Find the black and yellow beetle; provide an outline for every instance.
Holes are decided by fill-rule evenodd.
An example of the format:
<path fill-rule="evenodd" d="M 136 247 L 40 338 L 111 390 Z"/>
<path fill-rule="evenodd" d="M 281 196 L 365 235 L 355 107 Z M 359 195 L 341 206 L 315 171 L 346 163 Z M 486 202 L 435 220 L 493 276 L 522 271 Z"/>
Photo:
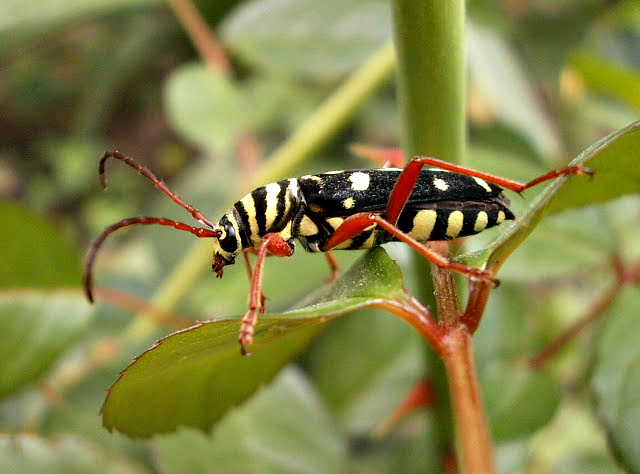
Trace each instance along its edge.
<path fill-rule="evenodd" d="M 403 241 L 437 265 L 474 277 L 497 282 L 490 272 L 456 263 L 422 245 L 427 241 L 449 240 L 478 233 L 514 217 L 502 187 L 518 192 L 561 175 L 593 173 L 580 165 L 554 170 L 528 183 L 522 183 L 426 157 L 414 157 L 405 168 L 360 169 L 329 172 L 284 180 L 259 187 L 241 199 L 214 225 L 201 212 L 184 202 L 150 171 L 132 159 L 118 152 L 105 152 L 99 161 L 99 175 L 105 187 L 104 164 L 109 157 L 121 160 L 138 171 L 206 227 L 194 227 L 167 218 L 139 217 L 125 219 L 107 228 L 93 243 L 88 254 L 83 283 L 88 297 L 92 301 L 92 265 L 100 246 L 107 236 L 119 228 L 139 224 L 160 224 L 190 232 L 197 236 L 214 238 L 212 266 L 218 277 L 222 276 L 224 266 L 232 264 L 240 253 L 257 252 L 258 258 L 250 276 L 249 310 L 242 319 L 239 340 L 243 355 L 251 343 L 258 314 L 264 311 L 264 298 L 261 291 L 263 262 L 267 255 L 288 256 L 293 255 L 296 239 L 308 252 L 326 252 L 332 249 L 368 249 L 393 241 Z M 425 163 L 440 168 L 423 170 Z"/>

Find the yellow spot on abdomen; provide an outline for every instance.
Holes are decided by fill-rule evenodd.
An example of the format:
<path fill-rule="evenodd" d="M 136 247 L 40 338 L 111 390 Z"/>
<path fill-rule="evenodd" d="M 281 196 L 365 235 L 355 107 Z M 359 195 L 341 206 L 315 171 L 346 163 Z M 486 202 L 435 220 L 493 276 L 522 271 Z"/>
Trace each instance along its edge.
<path fill-rule="evenodd" d="M 497 224 L 500 224 L 503 220 L 504 222 L 505 217 L 506 217 L 504 212 L 503 211 L 499 211 L 498 214 L 496 221 Z"/>
<path fill-rule="evenodd" d="M 338 217 L 334 217 L 330 218 L 327 218 L 326 221 L 335 231 L 344 221 L 344 218 Z"/>
<path fill-rule="evenodd" d="M 362 249 L 367 249 L 372 248 L 375 246 L 376 242 L 376 232 L 372 232 L 369 236 L 366 241 L 361 244 L 359 248 Z"/>
<path fill-rule="evenodd" d="M 449 214 L 447 224 L 447 228 L 445 234 L 450 237 L 457 237 L 460 233 L 463 226 L 464 216 L 461 211 L 454 211 Z"/>
<path fill-rule="evenodd" d="M 350 175 L 349 179 L 352 183 L 351 188 L 355 191 L 363 191 L 368 189 L 370 181 L 370 178 L 368 174 L 363 172 L 355 172 Z"/>
<path fill-rule="evenodd" d="M 413 227 L 409 234 L 412 237 L 421 242 L 427 242 L 429 239 L 435 225 L 437 214 L 435 210 L 420 210 L 415 216 L 413 220 Z"/>
<path fill-rule="evenodd" d="M 312 236 L 318 234 L 318 227 L 310 218 L 305 215 L 301 220 L 298 229 L 298 234 L 302 236 Z"/>
<path fill-rule="evenodd" d="M 480 211 L 477 215 L 476 220 L 474 226 L 474 231 L 476 232 L 480 232 L 485 229 L 488 223 L 488 216 L 486 212 L 484 211 Z"/>

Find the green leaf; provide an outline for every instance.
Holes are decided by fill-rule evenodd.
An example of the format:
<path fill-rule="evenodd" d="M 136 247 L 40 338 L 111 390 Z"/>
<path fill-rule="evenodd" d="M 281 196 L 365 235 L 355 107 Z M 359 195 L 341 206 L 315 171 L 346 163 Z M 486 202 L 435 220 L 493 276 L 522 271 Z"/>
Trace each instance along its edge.
<path fill-rule="evenodd" d="M 164 98 L 168 118 L 176 130 L 193 142 L 209 149 L 227 151 L 235 142 L 240 124 L 246 119 L 241 94 L 237 87 L 227 75 L 214 71 L 202 63 L 194 63 L 182 67 L 172 74 L 166 84 Z"/>
<path fill-rule="evenodd" d="M 555 465 L 553 472 L 562 473 L 600 474 L 623 474 L 626 472 L 609 457 L 601 453 L 576 453 L 571 456 L 563 460 Z"/>
<path fill-rule="evenodd" d="M 92 309 L 80 293 L 58 292 L 5 291 L 0 294 L 0 397 L 13 393 L 27 383 L 39 378 L 64 350 L 81 336 L 89 323 Z"/>
<path fill-rule="evenodd" d="M 412 328 L 399 318 L 389 317 L 389 313 L 378 310 L 367 310 L 335 321 L 314 344 L 308 356 L 308 363 L 315 384 L 334 413 L 349 433 L 361 435 L 372 431 L 389 416 L 395 407 L 399 405 L 419 379 L 423 376 L 422 357 L 424 342 Z"/>
<path fill-rule="evenodd" d="M 250 396 L 258 387 L 271 379 L 283 365 L 303 349 L 323 328 L 323 323 L 343 314 L 391 300 L 402 300 L 405 296 L 399 269 L 381 247 L 368 252 L 333 285 L 324 290 L 303 308 L 285 313 L 264 315 L 256 327 L 256 335 L 251 357 L 241 357 L 237 342 L 238 320 L 221 320 L 204 322 L 186 330 L 175 333 L 157 342 L 155 346 L 136 359 L 120 376 L 111 388 L 103 407 L 103 423 L 109 429 L 116 429 L 133 437 L 145 437 L 157 433 L 170 432 L 183 425 L 207 430 L 231 408 Z"/>
<path fill-rule="evenodd" d="M 35 473 L 39 472 L 60 473 L 137 473 L 147 472 L 143 468 L 126 462 L 106 450 L 98 450 L 94 444 L 88 443 L 85 439 L 68 436 L 60 437 L 53 441 L 29 434 L 23 434 L 16 436 L 0 434 L 0 472 L 11 473 Z"/>
<path fill-rule="evenodd" d="M 488 249 L 461 257 L 468 262 L 482 260 L 484 255 L 492 251 L 486 267 L 496 272 L 507 258 L 535 228 L 545 213 L 553 213 L 567 209 L 607 201 L 628 194 L 640 192 L 640 169 L 637 165 L 637 152 L 640 148 L 640 121 L 631 124 L 607 136 L 588 148 L 568 164 L 573 165 L 583 164 L 596 172 L 592 179 L 581 176 L 562 176 L 556 179 L 539 194 L 525 214 L 519 217 Z"/>
<path fill-rule="evenodd" d="M 176 433 L 155 438 L 153 444 L 157 461 L 164 472 L 180 473 L 201 472 L 296 472 L 345 472 L 347 441 L 333 425 L 328 413 L 302 373 L 291 368 L 282 372 L 269 386 L 262 389 L 247 403 L 233 410 L 217 427 L 211 436 L 192 430 L 180 430 Z"/>
<path fill-rule="evenodd" d="M 21 206 L 0 201 L 0 232 L 3 242 L 3 252 L 0 261 L 0 287 L 44 287 L 77 286 L 80 282 L 82 265 L 75 250 L 68 239 L 54 223 Z"/>
<path fill-rule="evenodd" d="M 592 179 L 558 179 L 550 188 L 550 193 L 555 196 L 547 211 L 552 214 L 566 209 L 603 202 L 620 197 L 627 194 L 635 194 L 640 193 L 640 168 L 638 164 L 640 145 L 640 121 L 636 121 L 598 141 L 575 158 L 570 164 L 584 164 L 596 171 Z"/>
<path fill-rule="evenodd" d="M 640 110 L 640 76 L 635 72 L 631 70 L 625 69 L 618 65 L 608 61 L 584 54 L 579 54 L 572 58 L 571 64 L 581 76 L 588 87 L 600 92 L 610 95 L 621 101 L 634 107 Z"/>
<path fill-rule="evenodd" d="M 640 336 L 640 320 L 637 316 L 640 305 L 640 291 L 636 288 L 628 288 L 621 293 L 608 313 L 599 342 L 595 370 L 592 381 L 592 386 L 596 396 L 597 407 L 608 433 L 608 437 L 620 459 L 629 471 L 636 472 L 640 471 L 640 408 L 640 346 L 637 341 Z"/>
<path fill-rule="evenodd" d="M 93 15 L 100 13 L 106 13 L 110 11 L 146 5 L 156 5 L 160 3 L 156 0 L 114 0 L 107 2 L 100 0 L 76 0 L 60 2 L 54 2 L 43 0 L 5 0 L 0 5 L 0 32 L 5 32 L 15 30 L 19 31 L 31 28 L 40 28 L 48 26 L 53 26 L 61 22 L 71 20 L 88 14 Z"/>
<path fill-rule="evenodd" d="M 534 84 L 529 78 L 525 66 L 520 61 L 505 39 L 500 37 L 497 33 L 470 22 L 468 26 L 469 63 L 471 76 L 483 99 L 491 108 L 497 119 L 525 136 L 541 156 L 552 156 L 557 154 L 561 148 L 557 132 L 552 126 L 536 95 Z"/>
<path fill-rule="evenodd" d="M 536 229 L 509 259 L 507 263 L 501 270 L 500 276 L 501 280 L 522 281 L 541 280 L 558 277 L 574 272 L 580 272 L 587 268 L 605 268 L 609 264 L 612 254 L 620 250 L 620 243 L 625 240 L 617 231 L 617 226 L 611 223 L 615 220 L 630 230 L 636 227 L 632 210 L 638 207 L 627 198 L 622 202 L 614 201 L 597 206 L 570 209 L 547 217 L 540 222 Z M 584 225 L 586 224 L 598 223 L 598 225 Z"/>
<path fill-rule="evenodd" d="M 482 391 L 487 409 L 494 438 L 499 441 L 511 440 L 530 435 L 547 424 L 555 413 L 560 403 L 560 393 L 557 381 L 549 370 L 533 371 L 525 367 L 520 367 L 503 363 L 494 363 L 485 368 L 481 376 Z"/>
<path fill-rule="evenodd" d="M 243 60 L 268 73 L 278 75 L 308 75 L 325 79 L 343 75 L 358 67 L 366 58 L 387 41 L 390 35 L 389 6 L 387 2 L 376 0 L 350 0 L 338 2 L 316 2 L 312 0 L 255 0 L 245 2 L 228 16 L 221 25 L 220 32 L 225 41 Z"/>

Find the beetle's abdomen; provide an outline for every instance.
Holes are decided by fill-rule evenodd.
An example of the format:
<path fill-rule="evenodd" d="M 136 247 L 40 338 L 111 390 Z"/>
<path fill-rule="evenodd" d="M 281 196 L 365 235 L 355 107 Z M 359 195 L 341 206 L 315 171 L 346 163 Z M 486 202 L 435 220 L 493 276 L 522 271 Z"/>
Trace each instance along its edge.
<path fill-rule="evenodd" d="M 412 206 L 404 209 L 397 224 L 398 228 L 420 242 L 440 240 L 449 240 L 461 237 L 473 235 L 495 226 L 506 220 L 514 220 L 514 215 L 500 199 L 486 202 L 445 202 L 424 203 L 420 207 Z"/>

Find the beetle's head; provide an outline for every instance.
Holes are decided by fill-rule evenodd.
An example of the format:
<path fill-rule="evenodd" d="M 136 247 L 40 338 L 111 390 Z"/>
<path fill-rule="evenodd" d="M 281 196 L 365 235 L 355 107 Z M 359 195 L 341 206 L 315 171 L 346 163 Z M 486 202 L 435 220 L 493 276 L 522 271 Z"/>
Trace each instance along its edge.
<path fill-rule="evenodd" d="M 214 240 L 213 256 L 212 261 L 212 268 L 218 277 L 222 277 L 224 266 L 235 263 L 235 258 L 242 250 L 242 244 L 239 225 L 235 214 L 233 208 L 223 216 L 214 229 L 220 232 L 220 236 Z"/>

